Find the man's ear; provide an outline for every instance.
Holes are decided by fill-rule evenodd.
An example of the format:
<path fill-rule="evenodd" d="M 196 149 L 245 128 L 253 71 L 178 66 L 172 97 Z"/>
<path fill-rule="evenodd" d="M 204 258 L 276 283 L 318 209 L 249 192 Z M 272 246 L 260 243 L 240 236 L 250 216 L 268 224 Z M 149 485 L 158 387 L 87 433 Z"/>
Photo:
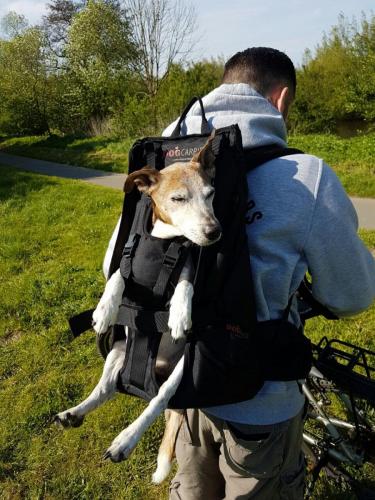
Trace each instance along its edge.
<path fill-rule="evenodd" d="M 285 121 L 288 114 L 289 107 L 292 101 L 290 90 L 287 86 L 283 87 L 279 86 L 281 87 L 276 87 L 273 91 L 269 93 L 268 99 L 273 105 L 283 116 Z"/>
<path fill-rule="evenodd" d="M 130 193 L 133 189 L 135 185 L 140 192 L 148 194 L 151 188 L 157 184 L 160 178 L 160 172 L 156 169 L 147 166 L 143 168 L 132 173 L 128 175 L 125 181 L 124 188 L 125 193 Z"/>
<path fill-rule="evenodd" d="M 207 142 L 204 146 L 199 152 L 194 155 L 191 161 L 200 164 L 201 168 L 205 171 L 210 178 L 213 178 L 215 175 L 215 155 L 213 152 L 212 145 L 216 132 L 214 128 Z"/>

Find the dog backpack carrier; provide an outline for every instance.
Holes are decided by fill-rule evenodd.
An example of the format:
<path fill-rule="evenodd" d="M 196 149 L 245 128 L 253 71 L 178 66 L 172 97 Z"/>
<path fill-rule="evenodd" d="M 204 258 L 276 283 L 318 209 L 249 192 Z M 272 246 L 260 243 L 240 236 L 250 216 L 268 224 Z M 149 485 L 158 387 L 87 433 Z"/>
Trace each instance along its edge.
<path fill-rule="evenodd" d="M 97 337 L 99 350 L 105 358 L 114 342 L 127 334 L 126 357 L 118 382 L 118 390 L 149 400 L 153 398 L 180 358 L 184 354 L 184 370 L 179 388 L 169 403 L 169 408 L 191 408 L 233 403 L 252 398 L 266 380 L 294 380 L 306 377 L 310 369 L 312 356 L 310 341 L 288 319 L 291 300 L 282 319 L 263 322 L 257 321 L 251 274 L 246 227 L 249 209 L 246 172 L 272 159 L 301 151 L 273 145 L 243 151 L 240 131 L 237 124 L 216 130 L 211 146 L 215 159 L 214 195 L 213 208 L 222 229 L 222 239 L 207 247 L 199 247 L 184 238 L 162 239 L 151 236 L 151 199 L 136 189 L 125 195 L 121 221 L 109 271 L 109 276 L 119 269 L 126 285 L 116 324 L 107 333 Z M 176 162 L 188 162 L 206 143 L 211 134 L 201 99 L 195 97 L 185 108 L 171 137 L 145 138 L 136 142 L 129 152 L 129 174 L 147 165 L 160 170 Z M 192 329 L 186 333 L 186 339 L 174 343 L 168 329 L 169 302 L 186 259 L 190 259 L 195 273 L 190 277 L 194 287 L 192 311 Z M 201 134 L 181 136 L 180 128 L 191 106 L 199 101 L 202 117 Z M 76 335 L 85 330 L 93 312 L 88 311 L 71 319 L 72 332 Z"/>

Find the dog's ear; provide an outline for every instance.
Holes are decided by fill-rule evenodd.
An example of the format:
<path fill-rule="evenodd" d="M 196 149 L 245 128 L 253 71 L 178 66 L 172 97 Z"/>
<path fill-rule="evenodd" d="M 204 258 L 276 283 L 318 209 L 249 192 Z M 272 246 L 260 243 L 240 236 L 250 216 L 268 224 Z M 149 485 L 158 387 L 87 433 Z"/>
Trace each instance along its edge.
<path fill-rule="evenodd" d="M 156 169 L 147 166 L 143 168 L 132 173 L 128 175 L 125 181 L 124 188 L 125 193 L 131 192 L 135 186 L 142 192 L 148 194 L 151 187 L 155 185 L 159 180 L 160 176 L 160 172 Z"/>
<path fill-rule="evenodd" d="M 210 178 L 213 178 L 215 175 L 215 155 L 212 148 L 212 144 L 215 137 L 216 131 L 214 128 L 207 142 L 201 150 L 193 156 L 192 161 L 200 164 L 201 168 L 205 171 Z"/>

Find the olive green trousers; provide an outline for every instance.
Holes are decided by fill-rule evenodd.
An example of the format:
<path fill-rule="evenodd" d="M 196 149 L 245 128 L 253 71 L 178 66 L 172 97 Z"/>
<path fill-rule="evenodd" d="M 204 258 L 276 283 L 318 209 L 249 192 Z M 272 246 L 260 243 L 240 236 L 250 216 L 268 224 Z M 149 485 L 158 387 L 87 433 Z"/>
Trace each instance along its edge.
<path fill-rule="evenodd" d="M 305 462 L 301 451 L 303 424 L 303 411 L 290 420 L 272 425 L 259 426 L 231 423 L 212 417 L 199 410 L 187 410 L 186 418 L 180 430 L 176 445 L 176 455 L 179 469 L 170 486 L 170 500 L 243 500 L 247 499 L 260 500 L 302 500 L 305 474 Z"/>

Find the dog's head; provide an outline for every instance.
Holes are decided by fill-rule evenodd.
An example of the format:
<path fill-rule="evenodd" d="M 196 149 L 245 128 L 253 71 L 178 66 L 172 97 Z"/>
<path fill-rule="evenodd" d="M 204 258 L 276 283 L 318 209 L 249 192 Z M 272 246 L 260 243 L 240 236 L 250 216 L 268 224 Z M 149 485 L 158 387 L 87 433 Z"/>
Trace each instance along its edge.
<path fill-rule="evenodd" d="M 138 190 L 150 196 L 152 200 L 154 221 L 158 219 L 175 227 L 184 236 L 200 246 L 206 246 L 216 242 L 221 236 L 221 227 L 213 212 L 213 205 L 214 189 L 212 185 L 212 180 L 215 174 L 214 155 L 212 149 L 212 143 L 214 135 L 212 135 L 206 144 L 192 159 L 189 163 L 176 163 L 165 168 L 161 171 L 149 167 L 145 167 L 128 175 L 124 187 L 125 192 L 129 192 L 136 186 Z"/>

